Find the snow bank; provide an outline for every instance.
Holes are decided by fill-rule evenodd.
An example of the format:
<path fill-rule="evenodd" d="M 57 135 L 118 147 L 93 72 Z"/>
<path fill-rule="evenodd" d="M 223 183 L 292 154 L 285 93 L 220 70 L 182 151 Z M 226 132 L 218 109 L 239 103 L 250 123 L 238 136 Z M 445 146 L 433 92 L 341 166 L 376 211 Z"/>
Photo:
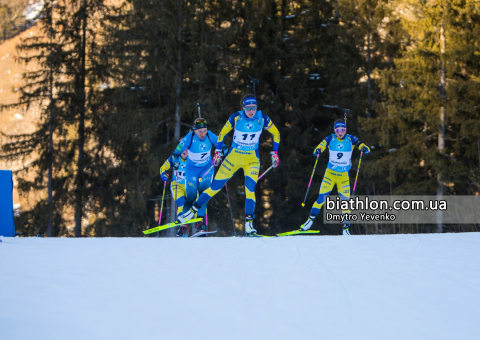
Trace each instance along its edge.
<path fill-rule="evenodd" d="M 129 238 L 81 239 L 5 238 L 0 244 L 0 339 L 243 339 L 383 339 L 480 339 L 480 324 L 478 320 L 480 301 L 480 233 L 461 234 L 328 237 L 304 236 L 262 239 L 230 238 L 184 239 Z"/>

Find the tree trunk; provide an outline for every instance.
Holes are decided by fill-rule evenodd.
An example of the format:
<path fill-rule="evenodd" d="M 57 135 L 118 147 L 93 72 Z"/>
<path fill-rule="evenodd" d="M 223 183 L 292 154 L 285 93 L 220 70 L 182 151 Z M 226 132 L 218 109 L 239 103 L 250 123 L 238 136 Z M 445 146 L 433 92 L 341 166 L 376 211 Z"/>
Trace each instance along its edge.
<path fill-rule="evenodd" d="M 78 149 L 77 172 L 76 205 L 75 203 L 75 237 L 80 237 L 82 232 L 81 227 L 82 229 L 83 201 L 84 177 L 83 171 L 84 169 L 84 155 L 85 133 L 85 114 L 86 98 L 85 89 L 86 67 L 86 38 L 87 10 L 87 5 L 86 0 L 84 0 L 81 11 L 82 17 L 82 39 L 80 49 L 80 59 L 81 65 L 79 87 L 78 89 L 79 93 L 79 114 L 78 137 Z"/>
<path fill-rule="evenodd" d="M 367 36 L 367 62 L 366 66 L 367 84 L 367 101 L 368 99 L 367 117 L 370 118 L 371 116 L 371 111 L 370 113 L 372 103 L 371 86 L 371 58 L 370 37 L 370 33 L 368 33 Z"/>
<path fill-rule="evenodd" d="M 182 80 L 182 0 L 178 0 L 177 33 L 177 49 L 178 47 L 177 56 L 177 67 L 176 82 L 175 105 L 175 124 L 174 141 L 180 141 L 180 114 L 181 102 Z M 169 237 L 173 237 L 175 233 L 175 228 L 170 228 L 165 236 Z M 174 197 L 172 197 L 172 206 L 175 207 Z M 176 211 L 172 216 L 176 216 Z"/>
<path fill-rule="evenodd" d="M 50 63 L 49 86 L 49 96 L 50 101 L 49 106 L 50 106 L 49 129 L 49 135 L 48 140 L 49 144 L 48 149 L 48 182 L 47 186 L 48 194 L 48 212 L 47 233 L 47 237 L 52 237 L 53 221 L 53 193 L 52 189 L 53 173 L 53 130 L 54 132 L 53 123 L 54 125 L 53 107 L 54 103 L 53 102 L 53 5 L 54 4 L 50 3 Z"/>
<path fill-rule="evenodd" d="M 446 73 L 444 57 L 445 51 L 445 41 L 444 20 L 442 19 L 440 31 L 440 50 L 441 54 L 440 57 L 440 73 L 441 97 L 442 105 L 440 109 L 440 122 L 438 144 L 438 149 L 440 153 L 443 153 L 445 148 L 445 118 L 446 114 L 445 109 L 446 85 Z M 441 169 L 442 167 L 440 163 L 437 179 L 438 183 L 437 194 L 437 200 L 443 199 L 444 188 L 443 183 L 443 175 Z M 441 234 L 443 227 L 443 212 L 438 209 L 436 218 L 437 226 L 436 232 Z M 440 162 L 444 162 L 441 159 Z"/>

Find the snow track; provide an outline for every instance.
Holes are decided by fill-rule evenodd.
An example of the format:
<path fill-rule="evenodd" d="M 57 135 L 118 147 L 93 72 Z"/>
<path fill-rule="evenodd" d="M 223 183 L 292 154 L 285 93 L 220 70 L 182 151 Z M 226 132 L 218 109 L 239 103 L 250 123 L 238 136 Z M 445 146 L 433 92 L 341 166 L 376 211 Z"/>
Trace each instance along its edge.
<path fill-rule="evenodd" d="M 0 246 L 0 338 L 5 340 L 28 339 L 209 339 L 349 339 L 387 340 L 400 339 L 480 339 L 480 324 L 478 320 L 480 301 L 480 233 L 462 234 L 329 237 L 303 236 L 275 238 L 203 238 L 185 239 L 127 238 L 81 239 L 4 238 Z"/>

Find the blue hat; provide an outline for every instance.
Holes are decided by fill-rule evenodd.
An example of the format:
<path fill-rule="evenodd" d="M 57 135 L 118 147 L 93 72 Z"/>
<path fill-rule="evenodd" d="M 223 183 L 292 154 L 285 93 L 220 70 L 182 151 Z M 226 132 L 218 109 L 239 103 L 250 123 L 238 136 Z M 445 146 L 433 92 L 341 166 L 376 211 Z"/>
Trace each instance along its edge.
<path fill-rule="evenodd" d="M 257 105 L 257 102 L 255 97 L 248 97 L 244 99 L 243 100 L 242 106 L 251 105 Z"/>
<path fill-rule="evenodd" d="M 342 121 L 343 122 L 336 122 L 334 125 L 334 129 L 341 128 L 341 127 L 346 128 L 346 124 Z"/>

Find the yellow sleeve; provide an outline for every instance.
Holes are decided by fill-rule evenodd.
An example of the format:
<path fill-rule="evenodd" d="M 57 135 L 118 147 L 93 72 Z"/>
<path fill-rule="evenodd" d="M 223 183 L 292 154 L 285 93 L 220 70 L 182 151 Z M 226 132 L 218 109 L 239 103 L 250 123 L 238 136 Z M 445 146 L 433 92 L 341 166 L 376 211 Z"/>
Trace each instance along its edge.
<path fill-rule="evenodd" d="M 228 120 L 222 129 L 218 137 L 217 145 L 216 149 L 221 149 L 222 145 L 223 145 L 223 141 L 225 137 L 232 129 L 233 128 L 231 124 L 230 120 Z"/>
<path fill-rule="evenodd" d="M 162 174 L 164 172 L 168 171 L 171 167 L 170 160 L 170 156 L 161 167 L 160 170 L 160 174 Z"/>
<path fill-rule="evenodd" d="M 274 140 L 273 147 L 273 151 L 278 151 L 278 149 L 280 141 L 280 133 L 278 129 L 273 123 L 271 120 L 268 125 L 265 129 L 273 135 L 273 142 Z"/>
<path fill-rule="evenodd" d="M 320 149 L 322 153 L 325 151 L 327 144 L 326 140 L 324 140 L 314 149 L 317 150 L 315 149 Z"/>

